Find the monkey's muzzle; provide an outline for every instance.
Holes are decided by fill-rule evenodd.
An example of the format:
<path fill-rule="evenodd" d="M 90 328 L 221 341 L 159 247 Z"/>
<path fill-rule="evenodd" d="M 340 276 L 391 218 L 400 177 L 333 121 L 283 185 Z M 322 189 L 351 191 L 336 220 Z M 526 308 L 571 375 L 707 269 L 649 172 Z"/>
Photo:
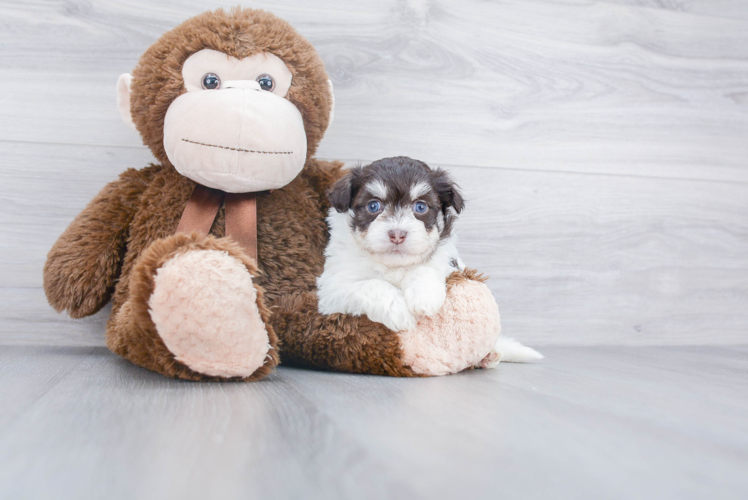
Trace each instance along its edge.
<path fill-rule="evenodd" d="M 255 192 L 283 187 L 292 181 L 303 168 L 306 158 L 307 141 L 302 116 L 296 106 L 284 98 L 262 90 L 253 85 L 236 85 L 226 82 L 226 87 L 219 90 L 184 93 L 171 104 L 166 114 L 164 126 L 164 145 L 167 156 L 178 172 L 200 184 L 232 193 Z"/>

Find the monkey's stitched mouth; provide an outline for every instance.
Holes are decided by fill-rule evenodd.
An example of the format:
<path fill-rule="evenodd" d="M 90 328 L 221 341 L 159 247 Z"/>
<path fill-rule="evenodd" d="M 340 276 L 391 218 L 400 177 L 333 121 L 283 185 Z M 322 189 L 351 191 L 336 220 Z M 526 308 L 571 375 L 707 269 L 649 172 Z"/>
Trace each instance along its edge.
<path fill-rule="evenodd" d="M 266 151 L 252 150 L 230 147 L 210 144 L 198 142 L 182 138 L 181 140 L 184 142 L 208 147 L 212 147 L 229 150 L 249 153 L 268 154 L 293 154 L 293 151 Z"/>

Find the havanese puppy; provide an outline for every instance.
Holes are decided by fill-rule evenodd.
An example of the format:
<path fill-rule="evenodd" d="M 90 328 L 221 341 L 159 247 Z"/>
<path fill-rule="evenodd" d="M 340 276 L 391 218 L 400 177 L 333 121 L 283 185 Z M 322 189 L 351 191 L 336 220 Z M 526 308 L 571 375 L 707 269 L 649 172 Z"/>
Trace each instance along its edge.
<path fill-rule="evenodd" d="M 457 253 L 452 232 L 454 221 L 464 206 L 462 195 L 446 171 L 431 168 L 422 162 L 404 156 L 379 160 L 365 167 L 354 167 L 335 184 L 329 195 L 332 207 L 329 214 L 330 240 L 325 252 L 326 260 L 323 273 L 318 279 L 319 311 L 324 314 L 341 313 L 365 315 L 395 331 L 407 330 L 415 326 L 419 315 L 431 316 L 439 311 L 446 299 L 446 279 L 452 272 L 465 268 Z"/>
<path fill-rule="evenodd" d="M 335 184 L 329 194 L 331 207 L 327 220 L 330 230 L 330 240 L 325 252 L 326 260 L 323 272 L 317 281 L 318 307 L 322 314 L 343 313 L 366 316 L 373 321 L 381 323 L 394 331 L 405 331 L 415 326 L 420 316 L 432 316 L 440 310 L 446 298 L 446 279 L 452 273 L 465 267 L 458 254 L 453 230 L 454 224 L 465 203 L 458 187 L 447 172 L 438 168 L 433 170 L 423 162 L 405 157 L 380 159 L 367 166 L 353 168 Z M 501 336 L 494 349 L 478 366 L 490 368 L 502 361 L 520 362 L 543 358 L 535 350 Z"/>

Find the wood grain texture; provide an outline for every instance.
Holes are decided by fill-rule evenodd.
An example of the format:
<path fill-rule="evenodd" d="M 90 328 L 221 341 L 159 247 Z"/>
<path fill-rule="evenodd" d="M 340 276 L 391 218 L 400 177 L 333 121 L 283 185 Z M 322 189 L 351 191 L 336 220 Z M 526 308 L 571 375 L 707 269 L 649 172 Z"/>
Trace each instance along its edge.
<path fill-rule="evenodd" d="M 633 345 L 684 344 L 734 344 L 747 343 L 748 317 L 745 306 L 748 289 L 748 201 L 745 185 L 711 182 L 464 167 L 449 168 L 466 193 L 467 207 L 456 228 L 464 261 L 492 276 L 488 283 L 502 310 L 504 333 L 534 344 L 626 344 Z M 23 168 L 11 169 L 0 189 L 0 198 L 10 200 L 2 210 L 17 222 L 0 225 L 0 241 L 19 242 L 4 247 L 0 267 L 6 289 L 0 289 L 1 343 L 102 345 L 102 317 L 80 325 L 54 313 L 46 303 L 41 287 L 41 270 L 46 252 L 69 222 L 105 182 L 123 168 L 122 160 L 141 161 L 138 149 L 42 145 L 31 151 L 21 145 L 0 145 L 0 152 L 15 165 L 40 162 L 39 157 L 50 161 L 31 180 Z M 50 191 L 60 187 L 58 196 L 33 200 L 21 195 L 33 186 Z M 82 182 L 65 181 L 71 170 L 93 172 Z M 109 157 L 117 158 L 117 167 L 106 166 Z"/>
<path fill-rule="evenodd" d="M 405 379 L 325 373 L 283 368 L 261 383 L 199 384 L 167 379 L 132 365 L 101 348 L 0 347 L 0 400 L 6 409 L 0 417 L 0 498 L 145 498 L 321 498 L 421 498 L 590 499 L 611 498 L 704 499 L 743 499 L 748 493 L 748 399 L 748 350 L 744 348 L 548 348 L 544 362 L 533 365 L 500 365 L 497 369 L 429 379 Z"/>
<path fill-rule="evenodd" d="M 336 120 L 320 150 L 320 156 L 353 160 L 403 154 L 436 162 L 510 168 L 619 173 L 684 178 L 748 181 L 746 165 L 748 124 L 748 21 L 732 14 L 738 8 L 721 3 L 726 18 L 690 13 L 685 2 L 670 2 L 679 9 L 651 8 L 645 3 L 556 2 L 529 0 L 496 3 L 468 0 L 461 3 L 417 1 L 358 2 L 326 0 L 311 7 L 299 0 L 273 3 L 249 2 L 245 5 L 267 8 L 289 20 L 318 47 L 337 90 Z M 0 34 L 0 107 L 5 115 L 0 127 L 0 137 L 19 141 L 138 146 L 139 137 L 121 125 L 114 103 L 114 85 L 119 73 L 131 71 L 141 53 L 162 33 L 190 16 L 220 4 L 213 2 L 75 2 L 14 3 L 0 7 L 5 29 Z M 700 2 L 696 11 L 708 11 L 710 2 Z"/>
<path fill-rule="evenodd" d="M 734 1 L 644 0 L 551 2 L 535 0 L 497 2 L 397 1 L 289 1 L 245 4 L 274 11 L 297 27 L 319 50 L 336 87 L 336 119 L 320 149 L 320 156 L 355 161 L 405 154 L 451 169 L 468 194 L 468 209 L 458 228 L 465 261 L 492 276 L 489 284 L 501 306 L 505 332 L 533 344 L 732 344 L 748 342 L 748 15 L 748 3 Z M 153 159 L 135 134 L 122 124 L 114 104 L 114 83 L 159 35 L 190 16 L 220 4 L 211 1 L 37 2 L 0 2 L 0 272 L 0 344 L 102 345 L 104 314 L 80 323 L 55 314 L 46 304 L 41 288 L 41 271 L 47 251 L 64 228 L 104 184 L 129 167 L 141 168 Z"/>

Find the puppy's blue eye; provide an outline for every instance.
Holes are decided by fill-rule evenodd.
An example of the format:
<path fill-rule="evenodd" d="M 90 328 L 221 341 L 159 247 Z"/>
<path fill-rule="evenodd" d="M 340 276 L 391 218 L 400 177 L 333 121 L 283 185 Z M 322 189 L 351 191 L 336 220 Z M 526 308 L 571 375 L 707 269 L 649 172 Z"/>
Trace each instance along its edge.
<path fill-rule="evenodd" d="M 378 201 L 372 201 L 368 203 L 367 208 L 369 212 L 374 213 L 380 211 L 381 207 L 381 203 Z"/>
<path fill-rule="evenodd" d="M 423 202 L 416 202 L 414 205 L 413 210 L 418 213 L 424 213 L 428 210 L 428 206 Z"/>

